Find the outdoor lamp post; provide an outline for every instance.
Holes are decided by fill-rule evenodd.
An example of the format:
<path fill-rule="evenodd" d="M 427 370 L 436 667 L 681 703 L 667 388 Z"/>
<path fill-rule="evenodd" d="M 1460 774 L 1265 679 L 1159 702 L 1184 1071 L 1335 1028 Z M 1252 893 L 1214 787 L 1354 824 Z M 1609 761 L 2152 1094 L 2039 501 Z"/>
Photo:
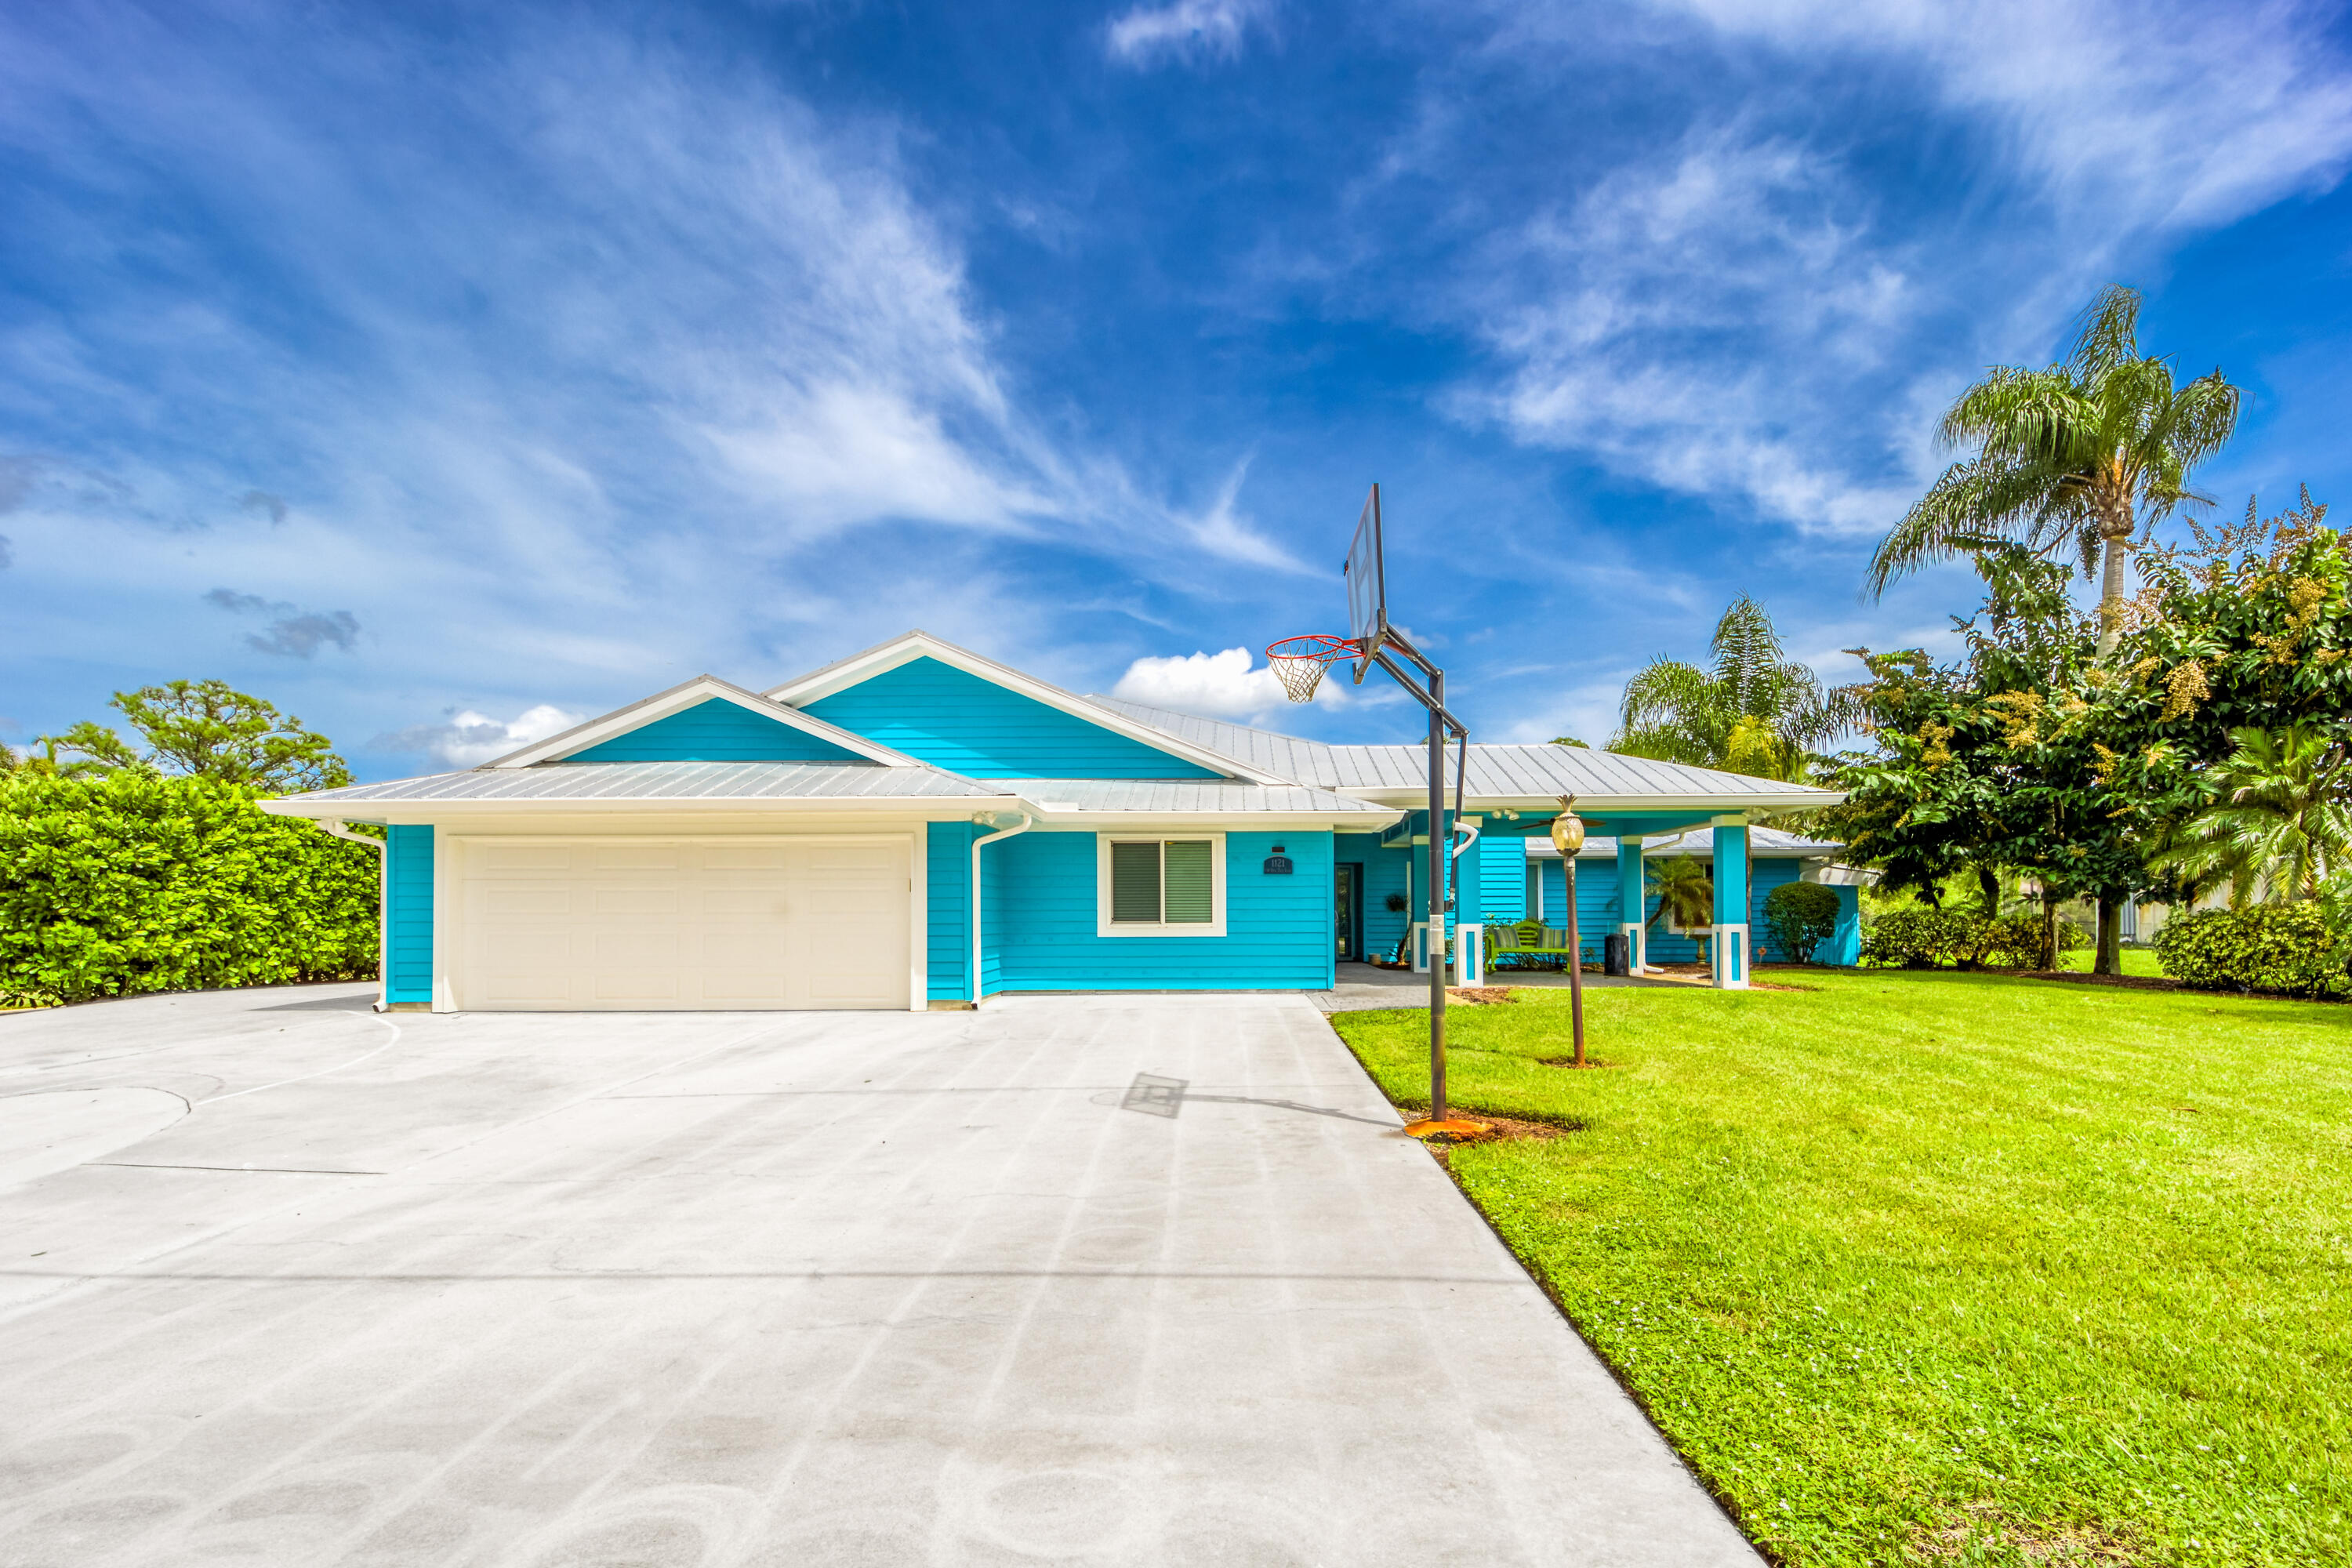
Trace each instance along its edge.
<path fill-rule="evenodd" d="M 1559 797 L 1560 811 L 1550 826 L 1550 837 L 1564 862 L 1569 946 L 1569 966 L 1575 1067 L 1586 1067 L 1585 1038 L 1581 996 L 1581 961 L 1577 886 L 1577 858 L 1586 840 L 1585 824 L 1572 812 L 1573 795 Z"/>

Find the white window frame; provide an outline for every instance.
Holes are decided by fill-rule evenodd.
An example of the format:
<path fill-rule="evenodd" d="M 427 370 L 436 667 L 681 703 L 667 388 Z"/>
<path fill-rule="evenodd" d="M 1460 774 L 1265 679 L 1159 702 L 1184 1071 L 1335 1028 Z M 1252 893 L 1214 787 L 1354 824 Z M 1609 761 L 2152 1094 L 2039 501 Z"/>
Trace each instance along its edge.
<path fill-rule="evenodd" d="M 1227 876 L 1225 834 L 1171 829 L 1155 832 L 1097 833 L 1096 837 L 1097 847 L 1097 935 L 1103 937 L 1224 937 L 1227 928 Z M 1113 921 L 1111 845 L 1121 842 L 1159 843 L 1204 840 L 1211 845 L 1213 919 L 1207 922 L 1165 922 Z M 1162 864 L 1164 912 L 1164 849 Z"/>

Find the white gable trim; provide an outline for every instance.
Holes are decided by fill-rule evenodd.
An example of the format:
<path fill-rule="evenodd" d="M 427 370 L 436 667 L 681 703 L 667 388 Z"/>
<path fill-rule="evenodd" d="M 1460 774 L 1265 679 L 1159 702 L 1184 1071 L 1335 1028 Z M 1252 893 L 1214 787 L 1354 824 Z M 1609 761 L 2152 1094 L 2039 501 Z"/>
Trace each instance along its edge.
<path fill-rule="evenodd" d="M 561 758 L 667 718 L 710 700 L 722 700 L 787 727 L 815 736 L 866 760 L 894 767 L 921 766 L 914 759 L 716 677 L 705 674 L 483 764 L 491 768 L 519 768 Z"/>
<path fill-rule="evenodd" d="M 1006 667 L 918 629 L 768 690 L 767 699 L 797 709 L 915 660 L 927 657 L 1162 752 L 1257 784 L 1280 785 L 1299 783 L 1199 745 Z"/>

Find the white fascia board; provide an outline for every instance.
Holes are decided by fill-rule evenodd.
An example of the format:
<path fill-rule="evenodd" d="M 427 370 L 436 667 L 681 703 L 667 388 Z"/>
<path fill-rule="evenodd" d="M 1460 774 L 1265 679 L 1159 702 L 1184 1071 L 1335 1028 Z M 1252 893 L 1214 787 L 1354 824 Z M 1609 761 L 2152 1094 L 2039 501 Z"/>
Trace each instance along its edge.
<path fill-rule="evenodd" d="M 1703 811 L 1714 815 L 1817 809 L 1843 803 L 1843 792 L 1809 789 L 1801 795 L 1762 794 L 1732 797 L 1717 795 L 1576 795 L 1575 809 L 1580 815 L 1640 811 Z M 1465 798 L 1464 814 L 1508 810 L 1550 813 L 1558 811 L 1558 796 L 1487 796 L 1470 795 Z M 1426 809 L 1426 784 L 1409 788 L 1346 786 L 1346 792 L 1358 797 L 1413 809 Z M 1446 792 L 1450 810 L 1453 790 L 1449 781 Z"/>
<path fill-rule="evenodd" d="M 1303 781 L 1266 773 L 1235 758 L 1193 743 L 920 631 L 916 630 L 766 691 L 767 699 L 797 709 L 926 656 L 1162 752 L 1262 785 L 1296 785 Z"/>
<path fill-rule="evenodd" d="M 1304 831 L 1365 832 L 1385 828 L 1398 820 L 1397 813 L 1335 813 L 1331 811 L 1181 813 L 1160 811 L 1113 812 L 1046 811 L 1038 817 L 1038 831 L 1138 831 L 1167 828 L 1189 831 L 1221 831 L 1232 828 L 1270 828 Z"/>
<path fill-rule="evenodd" d="M 981 813 L 1015 811 L 1039 815 L 1039 807 L 1020 796 L 1008 795 L 944 798 L 933 796 L 837 798 L 745 797 L 676 798 L 580 797 L 520 801 L 446 800 L 308 802 L 298 797 L 258 802 L 263 812 L 282 816 L 370 823 L 455 823 L 459 820 L 509 821 L 552 816 L 739 816 L 840 815 L 916 816 L 933 820 L 962 821 Z"/>
<path fill-rule="evenodd" d="M 889 766 L 919 766 L 917 760 L 730 682 L 705 674 L 483 764 L 489 768 L 518 768 L 556 759 L 661 720 L 709 700 L 717 699 L 824 740 L 866 759 Z"/>

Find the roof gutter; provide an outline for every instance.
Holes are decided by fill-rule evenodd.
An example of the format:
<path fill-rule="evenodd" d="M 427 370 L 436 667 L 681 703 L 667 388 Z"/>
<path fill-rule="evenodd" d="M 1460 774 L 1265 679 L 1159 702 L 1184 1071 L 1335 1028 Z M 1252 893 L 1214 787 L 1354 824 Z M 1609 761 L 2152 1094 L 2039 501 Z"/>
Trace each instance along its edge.
<path fill-rule="evenodd" d="M 1035 810 L 1019 795 L 997 795 L 860 796 L 435 796 L 321 799 L 290 796 L 257 802 L 264 813 L 286 816 L 349 821 L 362 809 L 371 822 L 391 816 L 420 822 L 444 821 L 459 815 L 506 816 L 562 812 L 569 814 L 744 812 L 762 811 L 930 813 L 950 820 L 980 805 L 1003 802 L 1017 809 Z"/>
<path fill-rule="evenodd" d="M 331 837 L 362 845 L 381 854 L 385 848 L 384 841 L 352 832 L 342 818 L 308 818 L 313 826 Z"/>
<path fill-rule="evenodd" d="M 1843 803 L 1847 796 L 1840 791 L 1808 789 L 1801 794 L 1760 793 L 1737 795 L 1607 795 L 1578 794 L 1578 814 L 1588 817 L 1638 811 L 1702 811 L 1718 815 L 1733 812 L 1764 812 L 1818 809 Z M 1556 813 L 1558 796 L 1483 795 L 1470 792 L 1463 808 L 1465 813 L 1503 811 Z M 1415 786 L 1373 786 L 1318 784 L 1358 798 L 1408 809 L 1425 805 L 1425 790 Z"/>

